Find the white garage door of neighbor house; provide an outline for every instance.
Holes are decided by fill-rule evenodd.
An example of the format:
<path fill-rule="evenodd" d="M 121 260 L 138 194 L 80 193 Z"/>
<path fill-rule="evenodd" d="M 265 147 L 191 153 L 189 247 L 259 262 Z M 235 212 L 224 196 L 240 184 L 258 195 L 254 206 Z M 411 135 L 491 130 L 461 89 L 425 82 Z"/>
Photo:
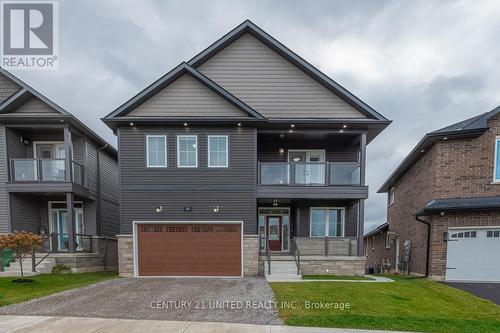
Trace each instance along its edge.
<path fill-rule="evenodd" d="M 466 281 L 489 282 L 500 282 L 500 225 L 499 227 L 470 229 L 449 229 L 449 233 L 447 245 L 447 256 L 446 281 Z"/>

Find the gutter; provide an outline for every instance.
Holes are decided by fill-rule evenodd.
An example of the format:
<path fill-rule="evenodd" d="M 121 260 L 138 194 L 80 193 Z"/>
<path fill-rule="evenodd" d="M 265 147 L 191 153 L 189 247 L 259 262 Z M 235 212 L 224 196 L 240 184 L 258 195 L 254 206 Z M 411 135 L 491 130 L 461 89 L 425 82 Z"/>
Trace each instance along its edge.
<path fill-rule="evenodd" d="M 431 226 L 429 222 L 421 219 L 420 217 L 423 213 L 418 213 L 415 215 L 415 219 L 419 222 L 425 224 L 427 227 L 427 236 L 426 255 L 425 278 L 426 277 L 427 278 L 429 274 L 430 252 L 431 229 Z"/>

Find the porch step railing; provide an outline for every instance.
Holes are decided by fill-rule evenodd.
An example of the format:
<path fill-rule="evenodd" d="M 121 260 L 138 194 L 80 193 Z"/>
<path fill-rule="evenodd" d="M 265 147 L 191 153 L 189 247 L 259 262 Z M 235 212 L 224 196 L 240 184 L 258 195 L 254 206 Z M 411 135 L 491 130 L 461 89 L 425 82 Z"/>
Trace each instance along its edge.
<path fill-rule="evenodd" d="M 69 233 L 52 233 L 45 238 L 41 248 L 39 252 L 46 253 L 50 252 L 53 253 L 68 253 L 68 247 Z M 75 236 L 75 245 L 74 247 L 76 252 L 87 253 L 94 253 L 95 247 L 93 235 L 84 234 L 80 234 L 76 233 Z"/>
<path fill-rule="evenodd" d="M 297 275 L 300 275 L 300 251 L 296 243 L 295 238 L 292 238 L 290 241 L 290 253 L 291 251 L 293 258 L 294 256 L 294 260 L 297 267 Z"/>

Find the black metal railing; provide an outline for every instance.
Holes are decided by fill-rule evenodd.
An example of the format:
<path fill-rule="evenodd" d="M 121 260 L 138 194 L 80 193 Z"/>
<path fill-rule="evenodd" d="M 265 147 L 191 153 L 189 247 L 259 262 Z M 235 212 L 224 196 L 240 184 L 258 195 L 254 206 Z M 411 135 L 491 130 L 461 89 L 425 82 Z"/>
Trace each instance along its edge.
<path fill-rule="evenodd" d="M 10 182 L 66 182 L 66 160 L 63 158 L 44 159 L 28 158 L 10 158 Z M 74 161 L 71 162 L 73 174 L 72 181 L 77 184 L 84 185 L 84 166 Z"/>
<path fill-rule="evenodd" d="M 267 262 L 267 269 L 269 276 L 271 273 L 271 257 L 269 248 L 269 242 L 268 238 L 264 236 L 266 244 L 266 251 L 265 251 Z"/>
<path fill-rule="evenodd" d="M 308 163 L 286 162 L 258 162 L 259 178 L 259 185 L 277 185 L 300 186 L 333 186 L 337 185 L 352 186 L 356 186 L 360 185 L 360 164 L 357 162 L 320 162 Z"/>
<path fill-rule="evenodd" d="M 66 253 L 70 250 L 68 249 L 69 241 L 69 233 L 51 233 L 44 241 L 40 250 L 40 252 L 45 253 L 49 252 L 56 253 Z M 94 253 L 95 248 L 94 239 L 95 236 L 86 234 L 81 234 L 75 233 L 75 242 L 74 246 L 75 252 L 90 253 Z"/>
<path fill-rule="evenodd" d="M 292 238 L 290 241 L 290 251 L 292 255 L 294 258 L 295 263 L 297 267 L 297 274 L 300 275 L 300 251 L 296 243 L 295 238 Z"/>

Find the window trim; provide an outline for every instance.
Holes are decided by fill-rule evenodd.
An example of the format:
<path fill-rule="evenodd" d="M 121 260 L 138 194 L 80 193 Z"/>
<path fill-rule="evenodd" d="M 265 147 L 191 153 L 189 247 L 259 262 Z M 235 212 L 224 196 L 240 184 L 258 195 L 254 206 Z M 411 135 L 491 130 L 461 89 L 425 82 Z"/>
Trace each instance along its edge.
<path fill-rule="evenodd" d="M 390 206 L 394 205 L 395 201 L 395 186 L 393 186 L 389 188 L 388 197 L 388 206 Z M 392 193 L 392 202 L 391 199 L 391 191 Z"/>
<path fill-rule="evenodd" d="M 388 232 L 386 232 L 384 246 L 385 249 L 389 249 L 391 246 L 390 233 Z"/>
<path fill-rule="evenodd" d="M 149 168 L 166 168 L 168 167 L 167 148 L 167 135 L 153 134 L 147 134 L 146 137 L 146 167 Z M 164 138 L 165 142 L 165 151 L 164 164 L 162 165 L 150 165 L 149 154 L 149 138 Z"/>
<path fill-rule="evenodd" d="M 498 144 L 499 141 L 500 143 L 500 136 L 496 136 L 495 138 L 494 147 L 494 159 L 493 178 L 493 183 L 500 183 L 500 178 L 496 178 L 496 174 L 497 168 L 500 168 L 500 165 L 497 164 L 498 152 L 497 148 Z"/>
<path fill-rule="evenodd" d="M 229 166 L 229 136 L 227 135 L 208 135 L 207 138 L 207 164 L 208 168 L 228 168 Z M 213 165 L 211 164 L 210 153 L 210 139 L 213 138 L 225 138 L 226 140 L 226 164 L 224 165 Z"/>
<path fill-rule="evenodd" d="M 309 210 L 309 224 L 310 230 L 309 237 L 312 238 L 323 238 L 327 237 L 334 238 L 341 238 L 345 237 L 345 207 L 310 207 Z M 340 236 L 329 236 L 329 214 L 326 215 L 327 219 L 325 227 L 325 236 L 312 236 L 312 212 L 314 209 L 333 210 L 340 210 L 341 212 L 342 226 L 342 235 Z"/>
<path fill-rule="evenodd" d="M 193 134 L 191 135 L 177 135 L 177 167 L 180 168 L 197 168 L 198 166 L 198 154 L 199 150 L 198 143 L 198 135 Z M 191 165 L 185 166 L 180 165 L 180 139 L 183 138 L 195 138 L 196 149 L 195 154 L 195 165 Z"/>

